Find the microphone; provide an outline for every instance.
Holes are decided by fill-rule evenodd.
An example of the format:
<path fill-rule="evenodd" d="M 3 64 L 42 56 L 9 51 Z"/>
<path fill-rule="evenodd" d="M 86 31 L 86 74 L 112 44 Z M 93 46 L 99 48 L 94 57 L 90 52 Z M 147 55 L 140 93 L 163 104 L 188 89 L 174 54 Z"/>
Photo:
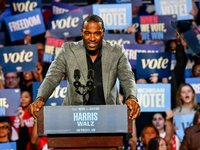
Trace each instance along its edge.
<path fill-rule="evenodd" d="M 93 86 L 94 72 L 91 68 L 89 71 L 88 69 L 88 74 L 87 78 L 88 76 L 87 86 L 89 89 L 90 90 L 91 90 Z"/>
<path fill-rule="evenodd" d="M 75 81 L 74 84 L 75 88 L 79 88 L 81 85 L 80 81 L 79 80 L 81 76 L 80 75 L 80 70 L 79 69 L 75 69 L 74 72 L 74 77 Z"/>

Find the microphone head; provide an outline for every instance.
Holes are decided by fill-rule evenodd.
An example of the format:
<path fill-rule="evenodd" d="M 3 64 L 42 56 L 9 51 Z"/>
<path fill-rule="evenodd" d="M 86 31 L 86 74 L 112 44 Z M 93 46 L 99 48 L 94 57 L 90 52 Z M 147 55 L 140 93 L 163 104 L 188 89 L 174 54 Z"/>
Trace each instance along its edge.
<path fill-rule="evenodd" d="M 88 80 L 90 78 L 94 79 L 94 72 L 91 68 L 89 71 L 88 69 Z"/>
<path fill-rule="evenodd" d="M 74 72 L 74 78 L 77 78 L 77 76 L 79 80 L 80 78 L 80 70 L 79 69 L 75 69 Z"/>

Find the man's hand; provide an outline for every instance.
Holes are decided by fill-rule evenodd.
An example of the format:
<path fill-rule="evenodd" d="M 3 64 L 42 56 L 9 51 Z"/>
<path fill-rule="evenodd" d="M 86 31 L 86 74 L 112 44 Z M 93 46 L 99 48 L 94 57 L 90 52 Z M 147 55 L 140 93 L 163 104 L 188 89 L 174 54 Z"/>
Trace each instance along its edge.
<path fill-rule="evenodd" d="M 132 120 L 137 118 L 138 116 L 139 118 L 140 112 L 140 106 L 136 101 L 129 99 L 125 101 L 126 104 L 130 110 L 130 114 L 129 119 L 133 119 Z"/>
<path fill-rule="evenodd" d="M 28 106 L 28 109 L 30 113 L 34 118 L 36 120 L 37 120 L 38 114 L 37 112 L 44 106 L 43 97 L 39 97 L 37 100 Z"/>

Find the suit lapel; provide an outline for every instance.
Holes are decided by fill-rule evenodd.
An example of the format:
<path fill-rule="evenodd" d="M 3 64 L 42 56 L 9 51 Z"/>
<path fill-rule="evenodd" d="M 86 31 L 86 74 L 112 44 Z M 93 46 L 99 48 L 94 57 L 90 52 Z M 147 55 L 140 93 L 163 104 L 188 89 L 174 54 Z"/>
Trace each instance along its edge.
<path fill-rule="evenodd" d="M 75 57 L 76 55 L 76 60 L 78 63 L 80 69 L 81 75 L 82 77 L 82 74 L 85 81 L 86 84 L 87 79 L 87 75 L 88 69 L 86 55 L 85 47 L 83 45 L 83 41 L 81 40 L 82 41 L 78 42 L 76 49 L 74 51 Z"/>
<path fill-rule="evenodd" d="M 110 64 L 112 63 L 111 54 L 110 56 L 110 51 L 107 46 L 105 41 L 103 39 L 102 50 L 102 73 L 103 87 L 105 99 L 107 102 L 107 98 L 109 93 L 108 92 L 109 78 L 110 68 Z"/>

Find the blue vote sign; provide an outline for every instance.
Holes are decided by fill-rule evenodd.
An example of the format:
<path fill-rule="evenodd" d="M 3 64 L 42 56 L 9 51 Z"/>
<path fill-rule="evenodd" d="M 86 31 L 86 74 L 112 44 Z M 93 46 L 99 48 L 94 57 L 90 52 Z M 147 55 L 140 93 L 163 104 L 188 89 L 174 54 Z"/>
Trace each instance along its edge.
<path fill-rule="evenodd" d="M 155 7 L 156 13 L 158 13 L 160 15 L 172 15 L 176 14 L 177 16 L 177 20 L 189 20 L 193 19 L 193 17 L 190 13 L 190 12 L 192 9 L 192 0 L 155 0 L 154 3 L 155 3 Z M 172 20 L 167 20 L 170 21 Z"/>
<path fill-rule="evenodd" d="M 147 16 L 140 16 L 140 29 L 142 37 L 142 40 L 163 40 L 176 39 L 175 32 L 173 28 L 170 24 L 170 21 L 176 21 L 176 15 L 163 15 L 165 16 L 157 15 L 151 15 Z"/>
<path fill-rule="evenodd" d="M 0 89 L 0 116 L 16 116 L 18 111 L 17 108 L 20 107 L 20 89 Z"/>
<path fill-rule="evenodd" d="M 17 142 L 9 142 L 5 143 L 0 143 L 0 150 L 17 150 L 16 143 Z"/>
<path fill-rule="evenodd" d="M 180 129 L 176 130 L 176 133 L 179 138 L 181 142 L 182 141 L 184 136 L 184 130 L 188 127 L 193 125 L 193 122 L 194 114 L 190 114 L 192 115 L 181 115 L 175 116 L 175 126 L 176 126 Z"/>
<path fill-rule="evenodd" d="M 18 72 L 31 71 L 35 71 L 36 69 L 36 63 L 38 63 L 38 60 L 37 45 L 35 44 L 31 45 L 27 45 L 15 46 L 8 46 L 0 48 L 0 63 L 2 67 L 2 69 L 4 73 L 9 72 Z"/>
<path fill-rule="evenodd" d="M 80 33 L 80 31 L 82 26 L 83 18 L 82 11 L 78 11 L 74 12 L 68 12 L 64 14 L 56 15 L 55 15 L 50 18 L 49 19 L 48 27 L 50 31 L 51 35 L 51 37 L 56 38 L 60 38 L 73 37 L 82 35 Z"/>
<path fill-rule="evenodd" d="M 185 83 L 187 83 L 191 85 L 195 91 L 195 92 L 197 99 L 198 103 L 200 103 L 200 77 L 193 77 L 191 78 L 185 78 Z"/>
<path fill-rule="evenodd" d="M 56 2 L 55 0 L 51 0 L 52 12 L 53 15 L 56 15 L 63 14 L 72 10 L 80 8 L 80 6 L 72 5 L 60 2 Z"/>
<path fill-rule="evenodd" d="M 171 108 L 171 88 L 170 84 L 137 84 L 138 94 L 138 100 L 141 107 L 141 112 L 163 112 Z"/>
<path fill-rule="evenodd" d="M 112 44 L 117 44 L 121 45 L 128 44 L 132 44 L 136 43 L 135 40 L 135 35 L 129 34 L 105 34 L 104 39 L 106 41 L 111 43 Z"/>
<path fill-rule="evenodd" d="M 45 105 L 46 106 L 61 106 L 65 97 L 67 90 L 67 82 L 66 80 L 62 80 L 58 86 L 57 86 L 52 94 L 47 101 Z M 37 96 L 37 92 L 42 82 L 33 82 L 33 98 L 34 102 Z"/>
<path fill-rule="evenodd" d="M 142 0 L 107 0 L 107 1 L 109 4 L 114 3 L 119 3 L 117 4 L 126 3 L 131 3 L 132 5 L 132 7 L 138 6 L 142 6 Z"/>
<path fill-rule="evenodd" d="M 9 0 L 11 10 L 13 15 L 15 14 L 19 14 L 20 13 L 32 11 L 37 8 L 41 9 L 42 11 L 42 1 L 40 0 Z"/>
<path fill-rule="evenodd" d="M 148 79 L 150 76 L 150 74 L 155 74 L 159 77 L 157 78 L 162 78 L 169 77 L 170 73 L 171 61 L 171 52 L 165 52 L 163 53 L 138 53 L 137 56 L 137 68 L 136 66 L 137 72 L 137 78 L 143 78 Z"/>
<path fill-rule="evenodd" d="M 132 69 L 136 69 L 136 63 L 137 57 L 137 53 L 156 53 L 161 52 L 161 46 L 159 45 L 155 45 L 139 44 L 124 44 L 124 49 L 125 47 L 127 57 L 132 67 Z"/>
<path fill-rule="evenodd" d="M 103 4 L 99 5 L 95 4 L 94 6 L 93 4 L 93 14 L 95 14 L 99 16 L 103 19 L 105 28 L 106 30 L 121 29 L 125 29 L 129 26 L 132 25 L 132 11 L 131 4 Z"/>
<path fill-rule="evenodd" d="M 44 23 L 42 14 L 40 9 L 36 8 L 38 9 L 36 9 L 32 11 L 27 12 L 15 15 L 5 18 L 5 23 L 9 33 L 11 41 L 14 41 L 22 39 L 26 38 L 25 37 L 25 35 L 30 34 L 31 36 L 35 36 L 43 33 L 46 32 L 45 24 Z"/>
<path fill-rule="evenodd" d="M 5 32 L 0 32 L 0 45 L 5 45 Z"/>

